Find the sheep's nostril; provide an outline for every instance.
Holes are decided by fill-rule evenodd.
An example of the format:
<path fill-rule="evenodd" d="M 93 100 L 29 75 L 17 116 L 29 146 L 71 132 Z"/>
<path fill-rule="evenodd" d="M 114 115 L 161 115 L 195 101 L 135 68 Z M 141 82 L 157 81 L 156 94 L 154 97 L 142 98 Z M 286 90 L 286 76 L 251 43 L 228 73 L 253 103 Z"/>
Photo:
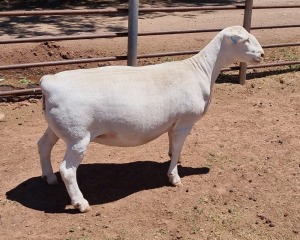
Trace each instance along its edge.
<path fill-rule="evenodd" d="M 261 53 L 261 57 L 263 58 L 264 57 L 264 53 Z"/>

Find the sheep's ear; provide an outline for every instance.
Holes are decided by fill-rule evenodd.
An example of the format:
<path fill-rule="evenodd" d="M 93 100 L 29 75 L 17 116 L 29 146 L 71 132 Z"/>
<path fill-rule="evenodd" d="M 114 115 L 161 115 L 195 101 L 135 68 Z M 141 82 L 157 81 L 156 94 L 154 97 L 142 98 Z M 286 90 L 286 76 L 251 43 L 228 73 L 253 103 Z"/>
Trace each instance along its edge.
<path fill-rule="evenodd" d="M 227 42 L 230 44 L 237 45 L 238 43 L 246 41 L 246 40 L 250 37 L 244 34 L 229 34 L 231 35 L 227 36 Z"/>
<path fill-rule="evenodd" d="M 230 38 L 233 44 L 236 45 L 239 40 L 240 39 L 236 36 L 231 36 Z"/>
<path fill-rule="evenodd" d="M 241 42 L 245 41 L 249 38 L 249 34 L 243 27 L 239 26 L 232 26 L 234 27 L 229 27 L 225 29 L 224 30 L 226 40 L 228 44 L 232 45 L 236 45 Z"/>

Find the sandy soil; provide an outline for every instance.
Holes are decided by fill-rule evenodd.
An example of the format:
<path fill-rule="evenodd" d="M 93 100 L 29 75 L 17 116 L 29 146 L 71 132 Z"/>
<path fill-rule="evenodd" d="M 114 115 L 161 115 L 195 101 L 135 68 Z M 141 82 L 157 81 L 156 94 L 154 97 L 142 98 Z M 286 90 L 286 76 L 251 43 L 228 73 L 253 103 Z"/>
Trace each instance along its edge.
<path fill-rule="evenodd" d="M 214 89 L 213 101 L 206 116 L 195 125 L 186 142 L 182 154 L 182 165 L 179 170 L 184 186 L 177 189 L 169 185 L 166 174 L 169 159 L 167 155 L 168 143 L 166 135 L 148 144 L 133 148 L 117 148 L 91 144 L 86 157 L 78 170 L 78 180 L 81 190 L 92 206 L 93 211 L 80 215 L 72 207 L 63 183 L 56 186 L 47 186 L 42 180 L 36 144 L 46 127 L 39 98 L 18 102 L 0 102 L 0 239 L 105 239 L 109 240 L 134 239 L 258 239 L 299 239 L 300 233 L 300 119 L 300 77 L 299 66 L 254 71 L 249 71 L 248 80 L 245 86 L 235 84 L 237 77 L 232 73 L 221 75 Z M 119 55 L 126 52 L 126 43 L 124 39 L 28 44 L 1 47 L 1 64 L 36 61 L 61 60 L 67 58 Z M 198 28 L 199 24 L 208 28 L 239 24 L 242 18 L 241 12 L 219 12 L 162 15 L 149 17 L 143 16 L 140 23 L 141 30 Z M 214 34 L 197 34 L 142 38 L 139 43 L 139 53 L 200 49 L 204 46 Z M 1 72 L 0 88 L 26 87 L 29 83 L 36 83 L 42 74 L 59 71 L 67 68 L 90 67 L 98 64 L 82 65 L 77 66 L 19 70 Z M 297 9 L 254 12 L 253 25 L 294 24 L 299 14 Z M 276 30 L 253 31 L 262 44 L 285 42 L 295 42 L 299 40 L 299 32 L 297 28 Z M 283 48 L 275 50 L 266 50 L 266 62 L 289 60 L 299 60 L 299 48 Z M 65 150 L 64 142 L 59 141 L 53 151 L 53 166 L 59 178 L 58 168 Z M 124 19 L 107 19 L 101 31 L 114 31 L 115 25 L 125 29 Z M 24 21 L 18 23 L 19 29 L 30 29 L 23 35 L 38 34 L 37 27 Z M 67 33 L 64 27 L 59 28 L 53 19 L 48 31 L 55 34 Z M 139 65 L 173 60 L 174 58 L 140 60 Z M 93 22 L 95 29 L 99 29 L 103 22 L 97 18 L 88 18 L 88 23 Z M 282 5 L 285 1 L 268 1 L 258 2 Z M 124 64 L 124 62 L 112 62 L 107 64 Z M 39 29 L 47 29 L 43 22 Z M 298 1 L 287 1 L 294 4 Z M 17 36 L 17 32 L 10 34 Z"/>

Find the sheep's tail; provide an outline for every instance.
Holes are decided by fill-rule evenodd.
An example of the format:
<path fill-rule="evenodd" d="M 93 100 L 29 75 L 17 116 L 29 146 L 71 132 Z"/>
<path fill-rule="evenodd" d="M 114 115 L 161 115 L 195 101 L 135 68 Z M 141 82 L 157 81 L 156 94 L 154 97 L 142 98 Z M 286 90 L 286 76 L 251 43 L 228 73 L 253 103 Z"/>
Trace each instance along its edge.
<path fill-rule="evenodd" d="M 45 114 L 46 110 L 46 97 L 45 92 L 47 95 L 47 79 L 48 79 L 52 76 L 50 75 L 46 75 L 41 78 L 39 84 L 40 82 L 40 86 L 42 91 L 42 108 Z"/>

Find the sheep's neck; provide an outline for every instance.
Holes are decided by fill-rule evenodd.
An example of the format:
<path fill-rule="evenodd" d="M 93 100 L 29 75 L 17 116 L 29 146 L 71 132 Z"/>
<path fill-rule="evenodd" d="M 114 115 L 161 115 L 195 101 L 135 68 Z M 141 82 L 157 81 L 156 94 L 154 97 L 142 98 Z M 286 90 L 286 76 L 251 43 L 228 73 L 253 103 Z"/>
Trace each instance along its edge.
<path fill-rule="evenodd" d="M 226 53 L 222 49 L 222 40 L 223 40 L 222 36 L 218 35 L 209 43 L 209 44 L 196 55 L 189 59 L 198 72 L 200 72 L 201 79 L 203 82 L 204 78 L 209 82 L 211 86 L 212 87 L 216 80 L 223 66 L 231 62 L 227 59 Z"/>

